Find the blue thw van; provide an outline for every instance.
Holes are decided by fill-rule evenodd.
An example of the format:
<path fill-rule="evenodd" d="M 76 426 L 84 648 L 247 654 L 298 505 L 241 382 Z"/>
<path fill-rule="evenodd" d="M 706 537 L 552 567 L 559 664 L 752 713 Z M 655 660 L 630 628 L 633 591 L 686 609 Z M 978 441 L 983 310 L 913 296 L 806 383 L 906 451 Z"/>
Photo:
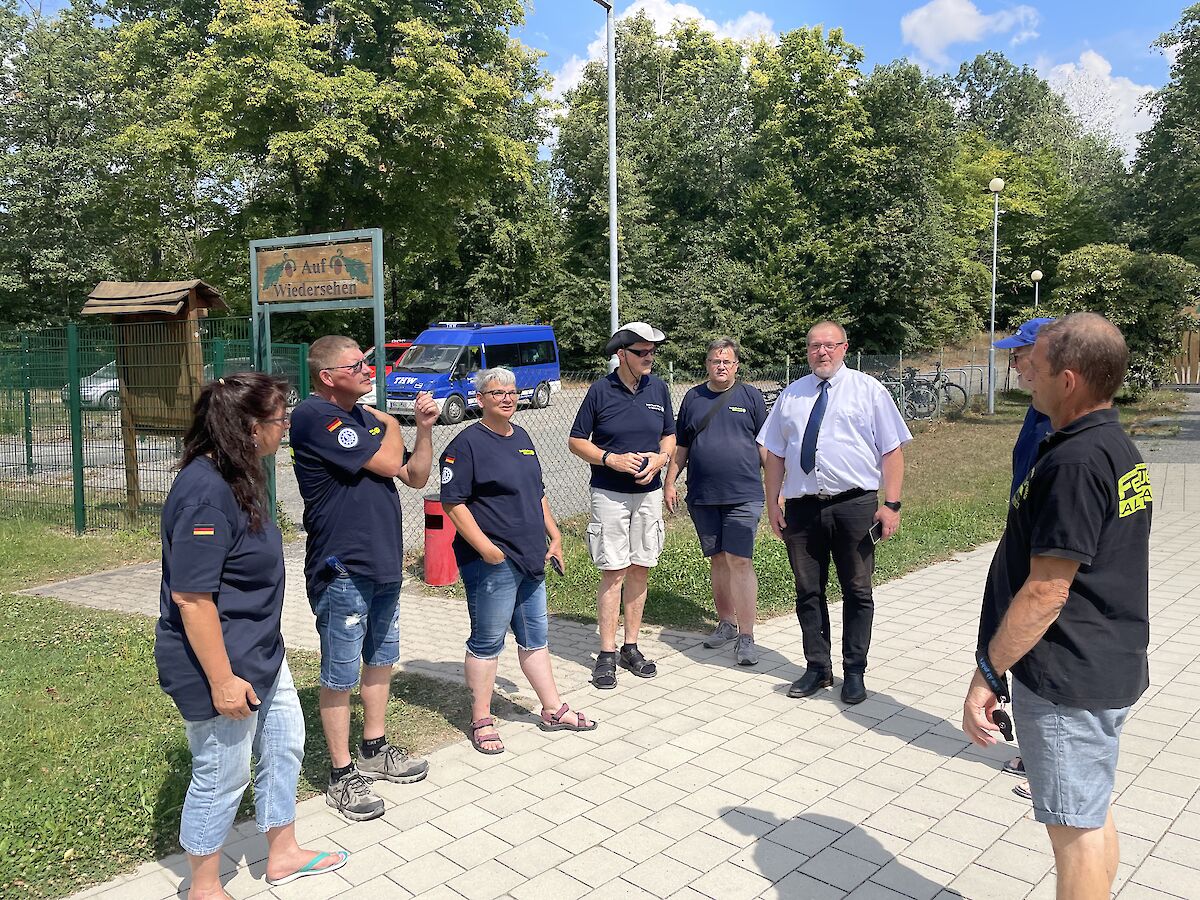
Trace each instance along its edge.
<path fill-rule="evenodd" d="M 389 413 L 412 416 L 416 393 L 429 390 L 438 405 L 443 423 L 456 424 L 462 421 L 468 409 L 479 409 L 472 379 L 477 370 L 502 366 L 510 368 L 515 376 L 520 402 L 540 408 L 550 405 L 552 394 L 562 389 L 557 343 L 551 325 L 489 325 L 461 322 L 440 322 L 433 324 L 419 335 L 386 379 Z"/>

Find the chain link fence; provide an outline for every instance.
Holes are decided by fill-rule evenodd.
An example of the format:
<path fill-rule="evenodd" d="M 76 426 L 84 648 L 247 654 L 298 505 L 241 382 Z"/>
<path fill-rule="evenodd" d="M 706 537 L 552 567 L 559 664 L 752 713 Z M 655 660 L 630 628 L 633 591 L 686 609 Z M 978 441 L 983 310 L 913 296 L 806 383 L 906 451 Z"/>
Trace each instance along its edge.
<path fill-rule="evenodd" d="M 183 433 L 200 386 L 217 377 L 251 368 L 251 328 L 248 318 L 211 318 L 181 323 L 81 324 L 0 338 L 0 518 L 29 518 L 82 530 L 154 528 L 173 479 Z M 546 408 L 521 407 L 514 420 L 530 433 L 542 462 L 547 493 L 556 515 L 563 518 L 587 512 L 589 469 L 566 449 L 569 430 L 588 387 L 600 372 L 566 372 Z M 872 356 L 850 353 L 846 364 L 881 378 L 906 415 L 935 416 L 946 411 L 941 403 L 922 394 L 939 374 L 940 357 L 924 357 L 919 368 L 903 356 Z M 291 403 L 308 394 L 307 344 L 273 344 L 272 369 L 292 384 Z M 276 460 L 276 493 L 279 511 L 300 526 L 303 510 L 286 441 Z M 809 369 L 786 358 L 782 365 L 744 369 L 740 377 L 770 397 Z M 423 543 L 423 494 L 437 492 L 434 479 L 423 492 L 399 486 L 404 508 L 406 546 L 415 549 Z M 969 362 L 940 370 L 946 383 L 957 385 L 968 398 L 986 391 L 986 366 Z M 675 410 L 688 389 L 706 379 L 702 371 L 682 371 L 668 365 L 655 370 L 670 386 Z M 455 435 L 475 419 L 471 416 L 457 426 L 435 425 L 433 450 L 438 457 Z M 405 440 L 410 447 L 416 436 L 412 423 L 404 423 Z M 914 405 L 914 392 L 927 398 Z"/>

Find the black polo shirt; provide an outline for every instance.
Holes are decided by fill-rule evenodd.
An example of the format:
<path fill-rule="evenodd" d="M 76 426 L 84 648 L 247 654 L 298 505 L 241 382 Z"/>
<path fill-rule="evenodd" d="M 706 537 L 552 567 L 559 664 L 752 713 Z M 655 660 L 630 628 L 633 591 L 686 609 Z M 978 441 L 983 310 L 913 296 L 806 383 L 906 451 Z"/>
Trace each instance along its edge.
<path fill-rule="evenodd" d="M 1114 709 L 1132 705 L 1148 687 L 1148 578 L 1152 499 L 1148 470 L 1135 446 L 1120 426 L 1116 410 L 1104 409 L 1083 416 L 1043 440 L 1032 471 L 1010 501 L 1005 533 L 995 554 L 985 591 L 978 646 L 986 648 L 1018 590 L 1028 578 L 1032 556 L 1056 556 L 1081 563 L 1061 614 L 1039 642 L 1012 669 L 1014 676 L 1041 698 L 1073 708 Z"/>
<path fill-rule="evenodd" d="M 327 562 L 333 556 L 353 575 L 360 575 L 380 584 L 402 581 L 403 537 L 401 508 L 394 478 L 377 475 L 363 467 L 382 447 L 383 424 L 357 404 L 349 411 L 317 395 L 311 395 L 292 411 L 290 437 L 296 479 L 304 504 L 303 524 L 307 533 L 305 568 L 306 588 L 312 606 L 337 575 Z"/>
<path fill-rule="evenodd" d="M 636 392 L 631 392 L 621 381 L 617 373 L 613 372 L 590 386 L 572 426 L 570 437 L 587 439 L 603 450 L 615 453 L 658 453 L 661 437 L 675 434 L 675 423 L 668 386 L 654 375 L 643 376 Z M 592 487 L 626 493 L 647 493 L 662 487 L 659 473 L 646 485 L 637 484 L 633 475 L 615 471 L 607 466 L 593 465 L 590 483 Z"/>
<path fill-rule="evenodd" d="M 751 502 L 762 502 L 764 498 L 759 447 L 756 438 L 767 418 L 765 399 L 758 388 L 739 382 L 723 392 L 713 392 L 706 383 L 694 387 L 683 397 L 677 420 L 677 446 L 688 449 L 687 470 L 687 499 L 689 504 L 706 505 L 734 505 Z M 700 433 L 696 433 L 707 417 L 707 423 Z"/>
<path fill-rule="evenodd" d="M 513 425 L 513 435 L 503 436 L 491 431 L 481 422 L 476 422 L 461 431 L 446 448 L 440 460 L 441 502 L 465 504 L 482 532 L 499 547 L 521 572 L 534 579 L 543 577 L 545 569 L 546 537 L 542 501 L 544 493 L 541 466 L 528 433 L 521 426 Z M 459 534 L 455 535 L 453 547 L 459 567 L 480 558 L 478 552 Z"/>

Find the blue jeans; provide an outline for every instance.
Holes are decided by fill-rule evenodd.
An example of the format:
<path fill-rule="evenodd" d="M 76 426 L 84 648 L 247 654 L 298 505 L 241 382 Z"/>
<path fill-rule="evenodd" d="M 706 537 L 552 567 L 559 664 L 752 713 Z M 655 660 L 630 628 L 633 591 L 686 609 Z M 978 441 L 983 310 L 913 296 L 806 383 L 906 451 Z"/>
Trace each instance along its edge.
<path fill-rule="evenodd" d="M 399 661 L 399 613 L 398 602 L 401 582 L 378 583 L 361 576 L 353 575 L 335 579 L 318 599 L 315 607 L 316 625 L 320 640 L 321 658 L 320 682 L 323 686 L 335 691 L 350 691 L 358 684 L 361 666 L 392 666 Z"/>
<path fill-rule="evenodd" d="M 504 647 L 506 631 L 511 627 L 518 644 L 524 650 L 544 649 L 548 646 L 548 625 L 544 577 L 535 579 L 524 574 L 508 559 L 491 566 L 480 558 L 461 566 L 461 573 L 466 592 L 471 631 L 466 647 L 471 656 L 481 659 L 494 659 L 500 655 Z"/>
<path fill-rule="evenodd" d="M 184 722 L 192 757 L 192 775 L 183 806 L 179 840 L 185 851 L 197 857 L 218 852 L 234 822 L 239 805 L 251 778 L 251 756 L 257 759 L 253 772 L 257 831 L 262 832 L 289 824 L 295 819 L 297 785 L 304 751 L 305 724 L 298 696 L 285 658 L 274 684 L 261 699 L 260 709 L 240 721 L 219 715 L 208 720 Z"/>

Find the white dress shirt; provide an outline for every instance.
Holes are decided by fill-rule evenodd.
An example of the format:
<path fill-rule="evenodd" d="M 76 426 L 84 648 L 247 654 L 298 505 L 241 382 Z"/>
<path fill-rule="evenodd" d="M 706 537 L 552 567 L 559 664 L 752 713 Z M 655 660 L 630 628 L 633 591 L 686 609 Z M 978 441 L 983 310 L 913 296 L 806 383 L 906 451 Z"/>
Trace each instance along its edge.
<path fill-rule="evenodd" d="M 785 500 L 810 495 L 829 496 L 853 489 L 878 490 L 882 480 L 881 460 L 884 455 L 911 441 L 912 437 L 892 397 L 877 379 L 843 365 L 829 379 L 827 404 L 816 443 L 815 466 L 811 473 L 804 473 L 800 461 L 802 441 L 809 417 L 819 395 L 819 378 L 812 374 L 800 378 L 781 392 L 757 438 L 758 443 L 786 462 L 782 493 Z"/>

